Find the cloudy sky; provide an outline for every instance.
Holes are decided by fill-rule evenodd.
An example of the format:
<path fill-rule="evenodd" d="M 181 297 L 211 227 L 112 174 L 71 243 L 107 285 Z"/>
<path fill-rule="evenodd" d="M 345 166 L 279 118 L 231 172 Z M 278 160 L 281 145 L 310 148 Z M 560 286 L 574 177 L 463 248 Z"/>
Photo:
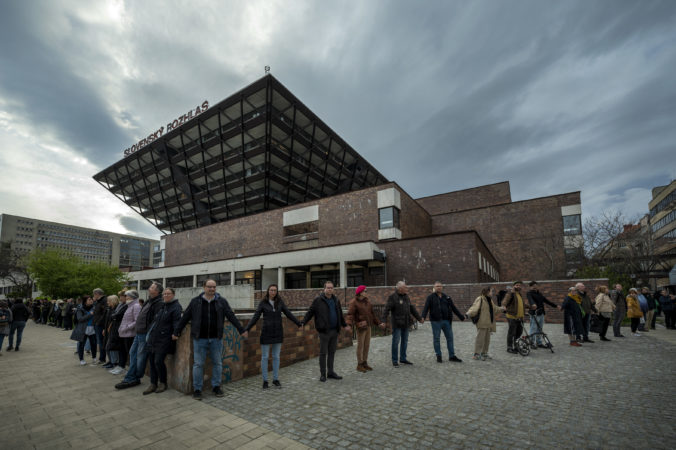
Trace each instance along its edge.
<path fill-rule="evenodd" d="M 153 237 L 161 234 L 91 178 L 95 173 L 122 158 L 124 149 L 207 98 L 212 105 L 262 76 L 268 64 L 274 75 L 381 172 L 416 197 L 509 180 L 516 200 L 581 190 L 584 216 L 611 209 L 633 216 L 646 212 L 651 188 L 676 178 L 676 1 L 670 1 L 392 1 L 234 1 L 138 2 L 24 1 L 0 0 L 0 212 Z"/>

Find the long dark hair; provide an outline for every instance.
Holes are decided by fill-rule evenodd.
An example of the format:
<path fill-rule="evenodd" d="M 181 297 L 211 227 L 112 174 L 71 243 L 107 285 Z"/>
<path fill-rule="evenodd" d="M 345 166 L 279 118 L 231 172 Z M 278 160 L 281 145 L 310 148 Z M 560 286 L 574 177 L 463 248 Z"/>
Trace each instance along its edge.
<path fill-rule="evenodd" d="M 264 300 L 270 300 L 269 293 L 270 289 L 274 286 L 277 290 L 277 293 L 273 299 L 275 308 L 276 310 L 278 306 L 280 301 L 281 301 L 281 297 L 279 295 L 279 289 L 277 284 L 270 284 L 267 289 L 266 294 L 264 298 Z"/>

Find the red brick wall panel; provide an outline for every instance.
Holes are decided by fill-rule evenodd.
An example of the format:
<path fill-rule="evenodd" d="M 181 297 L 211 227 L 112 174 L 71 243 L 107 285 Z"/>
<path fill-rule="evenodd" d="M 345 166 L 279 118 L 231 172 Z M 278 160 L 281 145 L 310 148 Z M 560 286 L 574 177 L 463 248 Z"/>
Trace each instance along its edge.
<path fill-rule="evenodd" d="M 566 264 L 563 243 L 563 222 L 560 207 L 580 203 L 580 193 L 567 194 L 524 201 L 439 215 L 432 216 L 432 231 L 436 234 L 470 229 L 476 230 L 486 245 L 500 263 L 501 271 L 501 279 L 539 278 L 552 279 L 566 278 Z"/>
<path fill-rule="evenodd" d="M 508 181 L 504 182 L 457 191 L 426 197 L 415 200 L 431 215 L 442 214 L 455 211 L 489 206 L 511 202 L 510 186 Z"/>

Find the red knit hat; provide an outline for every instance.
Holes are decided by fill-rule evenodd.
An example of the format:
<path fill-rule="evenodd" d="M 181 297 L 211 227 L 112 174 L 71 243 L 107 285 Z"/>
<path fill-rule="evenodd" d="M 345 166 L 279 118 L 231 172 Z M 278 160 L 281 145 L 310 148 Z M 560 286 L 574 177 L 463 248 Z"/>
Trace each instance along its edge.
<path fill-rule="evenodd" d="M 359 295 L 361 293 L 365 290 L 366 290 L 366 286 L 362 285 L 361 285 L 356 288 L 356 294 L 354 295 Z"/>

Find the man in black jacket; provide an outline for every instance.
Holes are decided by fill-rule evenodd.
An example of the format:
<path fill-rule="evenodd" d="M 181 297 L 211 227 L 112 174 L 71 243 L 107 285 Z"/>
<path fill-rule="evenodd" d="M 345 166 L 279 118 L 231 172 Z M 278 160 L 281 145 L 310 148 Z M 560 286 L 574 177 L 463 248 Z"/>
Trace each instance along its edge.
<path fill-rule="evenodd" d="M 106 359 L 106 353 L 104 348 L 103 350 L 103 334 L 105 315 L 107 304 L 103 289 L 97 288 L 93 290 L 94 307 L 93 308 L 94 314 L 93 319 L 93 323 L 95 331 L 97 343 L 97 347 L 100 351 L 98 363 L 100 364 L 104 364 Z M 94 360 L 93 364 L 96 365 L 98 361 Z"/>
<path fill-rule="evenodd" d="M 24 303 L 22 299 L 18 299 L 11 307 L 11 311 L 13 319 L 10 328 L 9 340 L 7 350 L 10 351 L 13 349 L 18 352 L 22 339 L 22 335 L 28 319 L 30 315 L 30 311 Z M 14 339 L 14 334 L 16 330 L 16 345 L 13 347 Z"/>
<path fill-rule="evenodd" d="M 122 382 L 115 385 L 116 389 L 124 389 L 139 385 L 145 373 L 146 369 L 148 353 L 146 347 L 147 332 L 154 319 L 155 315 L 162 305 L 162 298 L 163 286 L 157 282 L 153 282 L 148 289 L 148 299 L 144 304 L 136 319 L 135 326 L 135 335 L 130 352 L 130 363 L 129 368 Z M 135 354 L 136 358 L 132 360 L 131 356 Z"/>
<path fill-rule="evenodd" d="M 248 335 L 230 307 L 226 299 L 220 296 L 216 291 L 217 284 L 215 280 L 207 279 L 204 284 L 204 292 L 191 300 L 173 334 L 172 339 L 177 340 L 187 323 L 191 321 L 191 330 L 190 334 L 193 339 L 194 362 L 193 369 L 193 399 L 202 400 L 203 368 L 208 353 L 212 363 L 212 390 L 216 397 L 224 397 L 221 387 L 222 373 L 223 332 L 225 317 L 236 328 L 242 337 L 246 338 Z"/>
<path fill-rule="evenodd" d="M 326 281 L 324 285 L 324 290 L 313 302 L 301 323 L 305 326 L 314 316 L 315 322 L 315 328 L 319 334 L 320 344 L 319 362 L 320 368 L 320 381 L 325 382 L 327 378 L 339 380 L 343 378 L 334 372 L 334 358 L 337 347 L 338 337 L 341 327 L 348 331 L 351 329 L 344 320 L 339 300 L 334 296 L 334 286 L 332 281 Z"/>
<path fill-rule="evenodd" d="M 623 293 L 621 284 L 616 284 L 615 289 L 611 292 L 610 296 L 611 300 L 615 305 L 615 310 L 613 314 L 613 328 L 614 336 L 622 338 L 624 337 L 621 333 L 621 325 L 627 311 L 627 305 L 624 293 Z"/>
<path fill-rule="evenodd" d="M 538 289 L 538 285 L 536 281 L 532 281 L 529 283 L 530 289 L 527 294 L 527 298 L 530 306 L 529 312 L 530 318 L 530 334 L 536 336 L 537 347 L 546 348 L 543 344 L 541 334 L 536 334 L 543 331 L 545 314 L 544 304 L 560 309 L 560 307 L 547 299 Z"/>
<path fill-rule="evenodd" d="M 452 314 L 454 313 L 461 321 L 465 321 L 465 316 L 456 308 L 451 298 L 442 292 L 443 286 L 438 280 L 434 284 L 434 292 L 427 297 L 422 314 L 424 320 L 429 312 L 433 333 L 433 345 L 437 358 L 437 362 L 442 363 L 442 355 L 440 345 L 440 336 L 442 330 L 446 340 L 449 355 L 449 361 L 454 362 L 463 362 L 455 354 L 454 350 L 452 325 Z"/>
<path fill-rule="evenodd" d="M 408 289 L 404 281 L 399 281 L 396 286 L 396 291 L 388 297 L 386 304 L 382 321 L 386 323 L 391 310 L 392 313 L 392 363 L 395 368 L 399 368 L 399 363 L 410 365 L 413 364 L 408 360 L 406 355 L 409 327 L 412 323 L 410 316 L 413 315 L 421 324 L 425 322 L 412 304 L 407 294 Z M 401 341 L 401 347 L 398 346 Z"/>

